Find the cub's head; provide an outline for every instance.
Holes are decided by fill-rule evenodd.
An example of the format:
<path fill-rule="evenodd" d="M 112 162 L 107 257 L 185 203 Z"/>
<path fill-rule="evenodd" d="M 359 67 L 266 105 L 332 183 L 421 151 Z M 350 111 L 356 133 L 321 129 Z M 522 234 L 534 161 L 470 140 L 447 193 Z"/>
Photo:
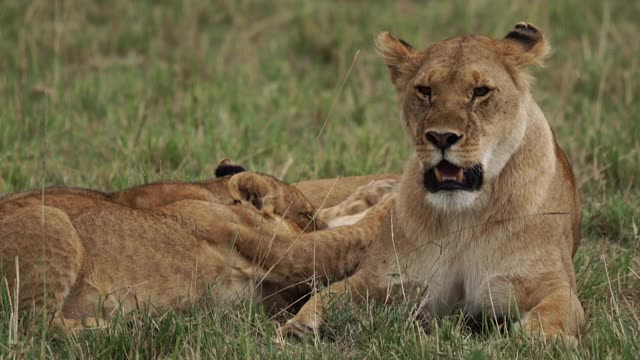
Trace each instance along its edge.
<path fill-rule="evenodd" d="M 228 180 L 228 187 L 231 197 L 239 203 L 249 204 L 268 216 L 280 217 L 285 219 L 298 230 L 309 232 L 329 228 L 322 220 L 315 218 L 316 208 L 302 193 L 298 188 L 269 175 L 252 172 L 241 172 L 231 176 Z"/>
<path fill-rule="evenodd" d="M 327 224 L 315 217 L 317 209 L 304 195 L 298 188 L 276 178 L 272 176 L 260 173 L 247 171 L 242 165 L 235 163 L 232 159 L 225 158 L 219 162 L 215 169 L 216 182 L 225 186 L 229 194 L 231 202 L 254 207 L 265 215 L 284 218 L 298 230 L 303 230 L 307 232 L 321 230 L 328 228 Z"/>
<path fill-rule="evenodd" d="M 426 198 L 432 205 L 442 208 L 458 209 L 471 208 L 486 184 L 499 175 L 522 141 L 527 125 L 527 103 L 531 102 L 526 75 L 521 70 L 530 65 L 540 65 L 550 50 L 541 31 L 529 24 L 519 23 L 504 39 L 495 39 L 475 35 L 458 37 L 436 43 L 425 50 L 418 50 L 387 32 L 381 33 L 377 39 L 377 47 L 388 68 L 391 79 L 399 95 L 405 129 L 415 147 L 416 157 L 421 167 Z"/>

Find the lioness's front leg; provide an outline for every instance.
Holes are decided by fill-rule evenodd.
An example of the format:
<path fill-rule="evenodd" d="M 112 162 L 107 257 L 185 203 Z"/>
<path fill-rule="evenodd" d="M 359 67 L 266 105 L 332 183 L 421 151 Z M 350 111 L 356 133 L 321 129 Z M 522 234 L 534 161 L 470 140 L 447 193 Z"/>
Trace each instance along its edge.
<path fill-rule="evenodd" d="M 533 338 L 537 337 L 541 337 L 547 340 L 552 340 L 559 338 L 571 342 L 575 341 L 575 335 L 579 334 L 579 329 L 584 319 L 584 312 L 576 293 L 567 283 L 565 286 L 560 286 L 554 289 L 544 289 L 547 293 L 538 304 L 525 314 L 520 322 L 516 325 L 516 329 L 521 328 L 526 335 Z"/>
<path fill-rule="evenodd" d="M 578 299 L 570 274 L 565 274 L 563 270 L 557 269 L 541 273 L 525 266 L 519 274 L 507 274 L 494 276 L 488 280 L 482 302 L 489 310 L 494 312 L 493 316 L 507 316 L 512 319 L 519 320 L 514 326 L 515 333 L 532 338 L 541 338 L 547 340 L 552 340 L 561 337 L 568 341 L 573 342 L 579 333 L 579 329 L 584 319 L 583 309 Z"/>

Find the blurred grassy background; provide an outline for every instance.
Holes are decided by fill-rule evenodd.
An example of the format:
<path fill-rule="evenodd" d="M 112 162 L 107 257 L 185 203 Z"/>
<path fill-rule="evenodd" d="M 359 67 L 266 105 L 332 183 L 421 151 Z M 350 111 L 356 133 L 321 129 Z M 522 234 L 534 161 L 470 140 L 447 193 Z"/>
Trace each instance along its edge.
<path fill-rule="evenodd" d="M 591 334 L 582 350 L 589 356 L 610 354 L 617 349 L 637 354 L 640 300 L 639 220 L 640 210 L 640 35 L 640 1 L 534 1 L 524 2 L 479 0 L 433 1 L 124 1 L 41 1 L 2 0 L 0 8 L 0 194 L 56 184 L 111 189 L 162 179 L 197 179 L 211 176 L 216 161 L 229 156 L 255 170 L 271 173 L 289 180 L 400 171 L 411 150 L 400 127 L 398 106 L 385 69 L 372 47 L 376 33 L 388 29 L 418 47 L 452 36 L 471 32 L 503 37 L 518 20 L 530 21 L 544 30 L 555 50 L 545 69 L 535 71 L 534 94 L 572 162 L 581 187 L 584 209 L 584 245 L 576 257 L 581 296 L 591 317 L 586 332 Z M 347 347 L 353 356 L 373 356 L 387 348 L 399 357 L 403 331 L 385 333 L 390 342 L 372 343 L 350 339 L 353 331 L 337 329 L 338 336 L 352 340 L 296 349 L 314 358 L 333 348 L 340 356 Z M 486 349 L 489 339 L 479 338 L 465 343 L 466 334 L 452 321 L 448 355 L 475 356 L 474 348 Z M 253 329 L 237 346 L 236 356 L 250 356 L 265 350 L 264 335 L 255 335 L 252 321 L 232 330 Z M 50 354 L 63 351 L 86 357 L 92 347 L 51 345 L 48 335 L 41 338 Z M 413 329 L 415 352 L 447 339 L 427 336 L 423 342 L 420 330 Z M 490 353 L 515 354 L 515 345 L 492 342 Z M 120 344 L 104 334 L 89 339 L 86 344 Z M 381 310 L 381 319 L 397 327 L 396 313 Z M 150 322 L 151 339 L 156 339 L 159 330 Z M 177 324 L 191 317 L 175 314 Z M 317 137 L 327 117 L 329 122 L 317 142 Z M 164 357 L 172 353 L 152 347 L 156 352 Z M 186 342 L 200 355 L 198 347 L 191 340 Z M 133 355 L 142 349 L 129 343 Z M 374 352 L 357 352 L 371 345 Z M 122 340 L 135 342 L 136 336 Z"/>

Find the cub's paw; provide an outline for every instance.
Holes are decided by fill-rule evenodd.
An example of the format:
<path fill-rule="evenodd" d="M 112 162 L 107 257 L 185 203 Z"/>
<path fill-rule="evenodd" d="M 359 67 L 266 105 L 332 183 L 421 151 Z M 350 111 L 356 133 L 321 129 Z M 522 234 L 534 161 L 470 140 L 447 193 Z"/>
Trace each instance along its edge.
<path fill-rule="evenodd" d="M 398 184 L 398 180 L 392 179 L 387 179 L 383 180 L 377 180 L 372 182 L 357 189 L 353 196 L 365 202 L 370 206 L 377 204 L 387 194 L 393 191 L 394 187 Z"/>
<path fill-rule="evenodd" d="M 98 321 L 95 317 L 88 317 L 82 320 L 80 319 L 74 319 L 66 318 L 59 316 L 55 316 L 50 325 L 50 329 L 56 331 L 60 331 L 64 333 L 78 334 L 85 330 L 94 329 L 103 329 L 107 327 L 108 323 L 106 320 L 102 320 Z"/>
<path fill-rule="evenodd" d="M 318 218 L 322 219 L 330 228 L 354 224 L 367 216 L 371 209 L 375 209 L 373 218 L 378 218 L 377 214 L 384 214 L 392 202 L 389 198 L 395 198 L 394 188 L 399 181 L 391 179 L 373 181 L 366 185 L 362 186 L 340 203 L 332 207 L 321 209 L 318 213 Z"/>
<path fill-rule="evenodd" d="M 276 336 L 273 341 L 277 344 L 281 345 L 285 345 L 288 339 L 294 339 L 301 340 L 312 337 L 317 336 L 318 332 L 318 325 L 309 322 L 302 321 L 296 317 L 289 320 L 282 326 L 278 328 Z"/>
<path fill-rule="evenodd" d="M 398 182 L 397 180 L 389 179 L 384 180 L 377 180 L 370 183 L 359 188 L 342 203 L 337 206 L 342 206 L 339 216 L 353 215 L 367 210 L 380 202 L 386 194 L 391 193 Z"/>

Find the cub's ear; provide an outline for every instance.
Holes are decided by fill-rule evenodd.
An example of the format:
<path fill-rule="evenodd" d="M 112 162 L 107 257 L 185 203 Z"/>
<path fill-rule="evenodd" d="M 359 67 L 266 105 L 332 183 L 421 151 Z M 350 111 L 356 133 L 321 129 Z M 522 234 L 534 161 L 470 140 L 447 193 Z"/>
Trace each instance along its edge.
<path fill-rule="evenodd" d="M 257 210 L 261 210 L 264 213 L 274 214 L 279 201 L 283 201 L 287 197 L 283 193 L 278 191 L 277 184 L 274 183 L 275 178 L 263 174 L 247 172 L 243 172 L 230 178 L 227 185 L 231 198 L 239 203 L 246 202 L 251 203 Z M 282 212 L 278 213 L 283 216 L 291 203 L 286 202 L 286 204 L 279 205 Z"/>
<path fill-rule="evenodd" d="M 502 52 L 507 62 L 516 68 L 520 68 L 532 65 L 542 66 L 544 60 L 552 50 L 540 30 L 531 24 L 521 22 L 515 25 L 514 29 L 505 36 L 505 38 L 499 41 Z"/>
<path fill-rule="evenodd" d="M 227 185 L 231 198 L 240 203 L 245 202 L 251 203 L 256 209 L 261 210 L 263 207 L 263 199 L 270 191 L 269 185 L 262 176 L 254 173 L 245 172 L 235 176 L 231 177 Z"/>
<path fill-rule="evenodd" d="M 405 41 L 396 37 L 388 32 L 381 32 L 376 39 L 376 46 L 379 53 L 383 59 L 389 71 L 391 80 L 398 90 L 402 88 L 408 80 L 407 75 L 413 75 L 418 69 L 421 63 L 422 55 L 418 50 Z"/>
<path fill-rule="evenodd" d="M 244 167 L 236 163 L 230 159 L 226 158 L 219 162 L 215 169 L 215 177 L 219 178 L 220 177 L 228 176 L 232 175 L 246 171 Z"/>

